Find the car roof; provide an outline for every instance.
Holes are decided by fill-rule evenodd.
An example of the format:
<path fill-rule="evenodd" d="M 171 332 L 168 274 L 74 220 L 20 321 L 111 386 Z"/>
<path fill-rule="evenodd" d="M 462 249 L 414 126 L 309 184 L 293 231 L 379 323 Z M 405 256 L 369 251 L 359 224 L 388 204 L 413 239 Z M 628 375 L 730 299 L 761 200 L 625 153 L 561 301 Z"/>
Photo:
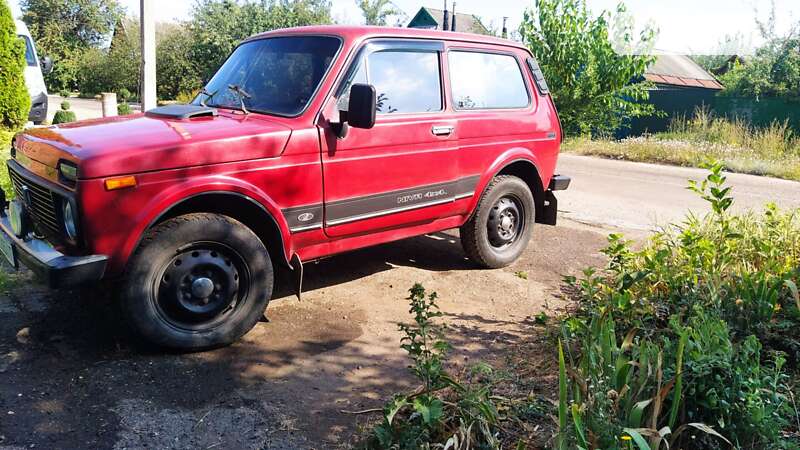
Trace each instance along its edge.
<path fill-rule="evenodd" d="M 25 23 L 19 20 L 15 20 L 16 30 L 16 34 L 20 35 L 29 36 L 30 36 L 30 33 Z"/>
<path fill-rule="evenodd" d="M 476 34 L 425 29 L 397 27 L 332 25 L 319 25 L 280 29 L 257 34 L 247 40 L 252 40 L 283 35 L 294 35 L 301 34 L 316 35 L 332 35 L 339 36 L 349 41 L 386 37 L 395 38 L 424 39 L 454 41 L 505 46 L 527 50 L 525 46 L 517 42 L 492 36 L 480 35 Z"/>

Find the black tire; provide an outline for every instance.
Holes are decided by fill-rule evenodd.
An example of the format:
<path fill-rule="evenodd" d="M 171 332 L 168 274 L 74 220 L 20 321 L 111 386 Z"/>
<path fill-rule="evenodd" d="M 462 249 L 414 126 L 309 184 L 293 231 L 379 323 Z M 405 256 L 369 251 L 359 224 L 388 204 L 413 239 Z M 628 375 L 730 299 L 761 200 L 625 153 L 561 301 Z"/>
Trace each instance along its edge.
<path fill-rule="evenodd" d="M 533 196 L 527 184 L 516 176 L 501 175 L 495 177 L 487 186 L 472 217 L 460 228 L 460 236 L 463 248 L 470 259 L 484 268 L 499 268 L 507 266 L 515 261 L 527 247 L 535 219 L 535 204 Z"/>
<path fill-rule="evenodd" d="M 150 344 L 180 351 L 198 351 L 229 345 L 253 328 L 263 315 L 273 290 L 273 268 L 267 249 L 257 236 L 243 224 L 229 217 L 212 214 L 198 213 L 180 216 L 164 222 L 148 231 L 129 263 L 123 288 L 122 306 L 124 315 L 134 332 Z"/>

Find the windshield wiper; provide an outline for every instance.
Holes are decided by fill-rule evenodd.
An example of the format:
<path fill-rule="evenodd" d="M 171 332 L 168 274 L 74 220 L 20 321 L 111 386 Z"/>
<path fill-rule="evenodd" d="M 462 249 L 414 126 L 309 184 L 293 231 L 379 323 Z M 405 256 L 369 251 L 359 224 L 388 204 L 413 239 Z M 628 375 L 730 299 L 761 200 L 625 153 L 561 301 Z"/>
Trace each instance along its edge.
<path fill-rule="evenodd" d="M 199 93 L 200 95 L 204 95 L 207 97 L 200 101 L 201 106 L 206 107 L 208 107 L 207 106 L 206 102 L 214 97 L 213 96 L 219 91 L 210 92 L 204 87 Z"/>
<path fill-rule="evenodd" d="M 246 107 L 244 100 L 247 99 L 249 100 L 253 97 L 238 85 L 234 84 L 229 84 L 228 89 L 238 96 L 240 103 L 241 109 L 244 114 L 250 114 Z"/>

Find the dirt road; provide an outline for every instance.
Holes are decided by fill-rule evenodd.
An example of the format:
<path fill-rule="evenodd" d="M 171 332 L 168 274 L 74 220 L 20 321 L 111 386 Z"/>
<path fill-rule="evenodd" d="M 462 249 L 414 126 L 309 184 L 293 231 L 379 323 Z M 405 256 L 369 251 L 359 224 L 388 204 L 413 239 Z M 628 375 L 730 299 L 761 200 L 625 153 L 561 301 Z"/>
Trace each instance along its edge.
<path fill-rule="evenodd" d="M 227 349 L 190 355 L 152 353 L 132 345 L 105 291 L 52 293 L 35 287 L 23 277 L 0 296 L 0 450 L 23 448 L 117 448 L 329 449 L 347 445 L 353 432 L 370 416 L 342 413 L 378 407 L 394 392 L 409 387 L 406 356 L 399 346 L 398 321 L 408 321 L 407 290 L 417 281 L 438 292 L 455 353 L 452 360 L 462 365 L 499 354 L 531 327 L 534 315 L 546 310 L 551 316 L 564 306 L 560 298 L 561 277 L 604 262 L 599 252 L 611 227 L 589 226 L 576 221 L 605 224 L 633 231 L 649 228 L 653 220 L 675 220 L 686 206 L 703 206 L 682 189 L 686 177 L 702 175 L 698 172 L 564 156 L 560 170 L 575 177 L 571 190 L 561 195 L 562 219 L 558 227 L 537 226 L 531 247 L 515 265 L 501 270 L 477 270 L 466 260 L 454 233 L 439 233 L 338 256 L 307 266 L 304 300 L 299 301 L 283 288 L 268 308 L 269 323 L 261 323 L 239 343 Z M 731 176 L 743 205 L 759 203 L 760 194 L 790 204 L 797 201 L 796 184 Z"/>

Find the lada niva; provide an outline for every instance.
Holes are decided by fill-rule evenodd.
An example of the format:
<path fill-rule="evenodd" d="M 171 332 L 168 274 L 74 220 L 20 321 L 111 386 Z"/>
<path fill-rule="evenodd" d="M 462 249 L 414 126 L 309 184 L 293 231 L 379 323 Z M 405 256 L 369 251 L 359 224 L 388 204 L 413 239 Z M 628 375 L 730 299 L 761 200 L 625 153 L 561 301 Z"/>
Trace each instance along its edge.
<path fill-rule="evenodd" d="M 284 265 L 298 273 L 298 296 L 304 263 L 350 250 L 458 227 L 465 254 L 481 267 L 498 268 L 514 262 L 527 247 L 534 223 L 555 224 L 557 203 L 553 192 L 568 187 L 569 177 L 554 175 L 561 139 L 560 120 L 535 57 L 521 44 L 497 38 L 450 32 L 396 28 L 319 26 L 267 32 L 242 41 L 191 104 L 162 106 L 140 114 L 28 130 L 14 137 L 8 168 L 14 189 L 2 198 L 0 249 L 12 266 L 25 265 L 54 287 L 109 280 L 119 283 L 120 305 L 133 330 L 149 343 L 189 352 L 231 344 L 261 319 L 274 288 L 273 268 Z"/>

